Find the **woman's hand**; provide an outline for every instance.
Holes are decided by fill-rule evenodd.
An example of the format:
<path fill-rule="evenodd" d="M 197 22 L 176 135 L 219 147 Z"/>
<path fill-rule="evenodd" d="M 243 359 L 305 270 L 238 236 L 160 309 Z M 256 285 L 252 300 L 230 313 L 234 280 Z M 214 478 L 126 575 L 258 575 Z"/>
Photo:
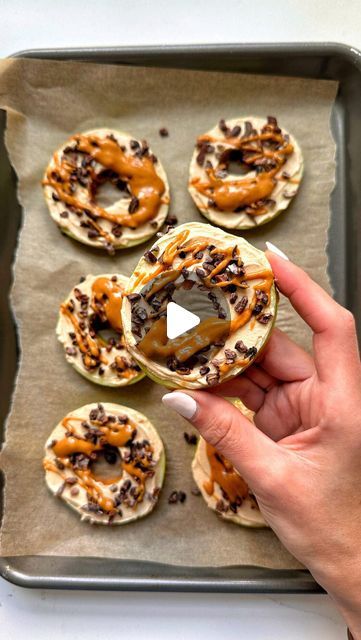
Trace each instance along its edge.
<path fill-rule="evenodd" d="M 338 304 L 299 268 L 271 251 L 267 256 L 272 265 L 279 290 L 289 298 L 294 308 L 313 330 L 313 358 L 279 330 L 275 330 L 259 359 L 241 376 L 207 392 L 174 392 L 163 397 L 164 403 L 176 410 L 198 428 L 202 435 L 232 462 L 249 484 L 255 494 L 264 517 L 290 552 L 309 568 L 315 578 L 333 597 L 342 611 L 356 639 L 361 637 L 361 371 L 353 315 Z M 233 406 L 220 396 L 239 397 L 255 414 L 256 428 Z"/>

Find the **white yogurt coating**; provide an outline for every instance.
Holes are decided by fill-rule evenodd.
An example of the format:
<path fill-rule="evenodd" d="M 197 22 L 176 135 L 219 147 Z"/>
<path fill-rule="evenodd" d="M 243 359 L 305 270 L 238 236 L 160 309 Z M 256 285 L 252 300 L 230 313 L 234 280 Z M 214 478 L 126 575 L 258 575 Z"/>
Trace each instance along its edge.
<path fill-rule="evenodd" d="M 49 470 L 45 470 L 45 481 L 52 494 L 57 495 L 81 516 L 81 520 L 96 524 L 106 524 L 119 525 L 129 523 L 147 515 L 152 511 L 157 501 L 163 482 L 165 470 L 165 454 L 162 441 L 154 426 L 143 414 L 128 407 L 111 403 L 102 403 L 106 414 L 117 417 L 126 415 L 137 432 L 133 442 L 138 442 L 147 439 L 153 449 L 153 458 L 155 462 L 154 475 L 146 479 L 144 499 L 133 506 L 128 506 L 123 502 L 118 506 L 122 514 L 116 513 L 109 523 L 109 514 L 105 512 L 89 512 L 86 507 L 89 497 L 85 488 L 80 485 L 77 474 L 71 469 L 67 467 L 59 473 Z M 134 478 L 123 469 L 121 480 L 109 485 L 97 480 L 98 486 L 104 496 L 113 500 L 124 483 L 129 480 L 133 486 L 138 486 Z M 56 457 L 52 448 L 53 443 L 64 438 L 67 429 L 59 422 L 50 435 L 45 445 L 45 452 L 44 463 L 54 463 Z M 73 411 L 68 415 L 89 422 L 89 412 L 98 406 L 95 402 L 84 406 Z M 76 435 L 83 439 L 86 431 L 78 420 L 71 423 Z M 117 448 L 122 458 L 130 451 L 129 445 Z M 74 484 L 64 484 L 64 477 L 77 480 Z M 72 496 L 72 490 L 75 486 L 78 490 L 77 494 Z"/>
<path fill-rule="evenodd" d="M 144 377 L 144 372 L 130 368 L 138 365 L 132 357 L 124 345 L 120 349 L 113 345 L 108 351 L 105 345 L 99 346 L 101 355 L 107 360 L 107 364 L 101 364 L 102 376 L 99 372 L 99 367 L 93 370 L 88 370 L 83 361 L 82 354 L 79 348 L 73 345 L 73 341 L 69 334 L 74 332 L 74 327 L 69 317 L 60 310 L 56 331 L 56 335 L 63 346 L 66 359 L 75 369 L 76 371 L 89 380 L 97 384 L 110 387 L 121 387 L 136 383 Z M 113 276 L 117 278 L 117 283 L 125 291 L 129 279 L 125 276 L 121 274 L 102 274 L 97 276 L 88 275 L 83 282 L 78 283 L 70 292 L 63 304 L 67 304 L 71 300 L 75 307 L 74 311 L 76 317 L 79 321 L 83 320 L 88 328 L 88 320 L 80 317 L 81 305 L 75 294 L 74 289 L 79 290 L 82 295 L 88 296 L 90 303 L 92 298 L 92 285 L 99 278 L 106 278 L 110 280 Z M 123 375 L 115 369 L 116 362 L 116 358 L 124 358 L 129 364 L 129 376 Z M 117 339 L 118 347 L 121 340 L 121 335 Z M 91 313 L 95 312 L 89 307 Z"/>
<path fill-rule="evenodd" d="M 253 270 L 262 269 L 272 270 L 264 252 L 260 251 L 245 240 L 207 224 L 194 222 L 181 225 L 159 239 L 153 246 L 159 248 L 157 256 L 161 255 L 165 249 L 178 234 L 187 229 L 191 232 L 187 240 L 197 238 L 209 238 L 209 243 L 216 246 L 219 251 L 237 245 L 245 267 L 253 267 Z M 131 305 L 125 294 L 122 309 L 122 320 L 125 340 L 129 351 L 144 369 L 147 375 L 159 383 L 169 388 L 186 388 L 193 389 L 209 387 L 205 375 L 200 375 L 200 366 L 195 366 L 189 375 L 182 375 L 174 371 L 170 371 L 168 367 L 146 357 L 137 346 L 137 340 L 132 332 L 131 321 Z M 272 320 L 267 324 L 262 324 L 256 321 L 248 322 L 228 337 L 224 346 L 219 349 L 214 358 L 221 359 L 225 357 L 225 349 L 234 349 L 235 345 L 240 339 L 248 348 L 256 347 L 258 355 L 270 336 L 275 319 L 277 308 L 277 292 L 273 282 L 270 292 L 269 304 L 264 311 L 273 315 Z M 144 285 L 140 283 L 136 284 L 139 273 L 149 276 L 157 265 L 149 264 L 146 259 L 142 257 L 130 278 L 126 293 L 139 293 Z M 222 382 L 241 373 L 250 362 L 246 365 L 235 366 L 227 373 L 221 376 L 219 382 Z M 242 295 L 246 295 L 250 301 L 258 281 L 254 280 L 247 289 L 242 289 Z M 234 306 L 230 305 L 231 320 L 237 316 Z M 171 268 L 175 270 L 181 261 L 177 256 Z M 200 264 L 195 264 L 189 267 L 190 272 L 194 271 Z"/>
<path fill-rule="evenodd" d="M 209 198 L 204 194 L 200 193 L 192 182 L 194 179 L 207 180 L 205 166 L 200 166 L 196 160 L 200 149 L 195 148 L 190 165 L 188 190 L 200 212 L 214 224 L 229 229 L 250 229 L 269 222 L 287 208 L 298 191 L 302 177 L 304 164 L 301 149 L 295 137 L 282 128 L 282 133 L 290 136 L 289 140 L 293 147 L 293 153 L 287 159 L 275 176 L 277 184 L 269 197 L 273 200 L 274 204 L 267 206 L 268 212 L 256 216 L 250 215 L 241 211 L 237 213 L 228 211 L 223 212 L 209 205 Z M 219 144 L 225 150 L 234 148 L 217 125 L 206 133 L 216 141 L 211 143 L 215 148 L 213 152 L 206 154 L 205 161 L 210 161 L 215 168 L 220 161 L 216 156 L 219 151 Z M 226 125 L 231 129 L 237 126 L 241 127 L 241 137 L 244 132 L 246 122 L 251 123 L 252 128 L 259 132 L 266 123 L 268 119 L 250 116 L 250 117 L 235 118 L 226 121 Z M 252 178 L 256 176 L 256 171 L 250 171 L 243 176 L 228 174 L 223 180 L 225 184 L 233 180 L 242 181 L 242 178 Z M 283 171 L 289 175 L 289 180 L 281 179 Z"/>
<path fill-rule="evenodd" d="M 169 186 L 166 173 L 158 157 L 154 166 L 156 174 L 162 179 L 165 189 L 161 199 L 161 204 L 156 215 L 152 220 L 140 225 L 134 229 L 122 226 L 122 236 L 116 237 L 112 232 L 112 228 L 116 221 L 112 222 L 106 219 L 97 218 L 96 223 L 112 237 L 112 248 L 117 249 L 130 247 L 146 241 L 154 235 L 164 222 L 168 212 L 169 204 Z M 93 247 L 106 248 L 104 241 L 101 237 L 93 238 L 88 237 L 89 229 L 81 226 L 81 222 L 87 222 L 87 216 L 78 217 L 64 202 L 54 200 L 52 195 L 57 193 L 51 185 L 44 185 L 44 196 L 49 209 L 50 215 L 63 232 L 82 243 Z M 101 128 L 87 131 L 81 134 L 85 136 L 95 136 L 101 140 L 113 135 L 119 145 L 126 148 L 128 154 L 135 154 L 129 143 L 137 139 L 125 132 L 105 128 Z M 110 206 L 104 207 L 107 212 L 115 216 L 121 214 L 128 213 L 128 209 L 132 196 L 121 195 L 119 199 Z M 54 154 L 46 171 L 56 168 L 56 158 L 61 159 L 64 149 L 75 145 L 74 136 L 63 144 Z M 77 199 L 84 203 L 88 201 L 87 189 L 77 182 L 75 195 Z M 98 174 L 105 168 L 98 163 L 94 163 L 94 169 Z M 69 214 L 66 218 L 60 215 L 65 211 Z M 80 163 L 83 156 L 78 154 Z M 142 146 L 142 140 L 136 141 Z M 149 147 L 149 154 L 153 153 Z"/>
<path fill-rule="evenodd" d="M 194 479 L 208 507 L 213 510 L 223 519 L 231 521 L 239 525 L 256 528 L 266 527 L 268 526 L 263 517 L 254 498 L 251 495 L 244 498 L 241 505 L 239 505 L 235 514 L 229 507 L 229 503 L 225 498 L 218 483 L 214 481 L 214 491 L 211 496 L 205 489 L 205 485 L 210 478 L 211 471 L 206 449 L 207 442 L 201 437 L 200 437 L 192 463 L 192 471 Z M 250 411 L 240 400 L 233 402 L 237 407 L 249 420 L 253 422 L 254 412 Z M 227 510 L 218 510 L 217 505 L 221 501 L 227 508 Z"/>

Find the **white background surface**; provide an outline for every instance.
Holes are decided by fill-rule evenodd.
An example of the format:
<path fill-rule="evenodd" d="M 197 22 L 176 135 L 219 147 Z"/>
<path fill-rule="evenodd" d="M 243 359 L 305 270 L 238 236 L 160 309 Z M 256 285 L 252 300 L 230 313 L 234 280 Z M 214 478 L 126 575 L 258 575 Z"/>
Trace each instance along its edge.
<path fill-rule="evenodd" d="M 4 56 L 26 48 L 188 43 L 338 41 L 361 48 L 361 0 L 121 0 L 0 0 L 0 55 Z M 143 637 L 147 640 L 213 638 L 265 640 L 338 640 L 346 637 L 345 626 L 327 596 L 265 596 L 105 593 L 29 591 L 14 587 L 0 578 L 0 636 L 2 640 L 23 640 L 24 635 L 30 639 L 111 640 L 128 636 Z"/>

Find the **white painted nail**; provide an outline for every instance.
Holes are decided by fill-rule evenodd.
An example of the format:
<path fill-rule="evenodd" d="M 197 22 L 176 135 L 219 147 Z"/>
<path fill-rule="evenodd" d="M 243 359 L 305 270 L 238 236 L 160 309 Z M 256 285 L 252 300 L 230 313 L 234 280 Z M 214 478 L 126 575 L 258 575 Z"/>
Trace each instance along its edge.
<path fill-rule="evenodd" d="M 187 419 L 191 419 L 195 415 L 197 407 L 197 404 L 193 397 L 185 393 L 176 391 L 171 393 L 166 394 L 162 397 L 162 401 L 165 406 L 170 408 L 175 411 L 179 414 Z"/>
<path fill-rule="evenodd" d="M 268 250 L 274 253 L 280 257 L 284 259 L 289 261 L 289 259 L 287 255 L 285 253 L 272 243 L 268 241 L 265 242 L 266 245 Z"/>

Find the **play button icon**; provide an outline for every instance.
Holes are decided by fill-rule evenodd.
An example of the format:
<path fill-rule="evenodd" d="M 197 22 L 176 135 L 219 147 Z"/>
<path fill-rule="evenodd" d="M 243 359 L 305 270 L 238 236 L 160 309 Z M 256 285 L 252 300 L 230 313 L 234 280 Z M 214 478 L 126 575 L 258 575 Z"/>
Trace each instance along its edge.
<path fill-rule="evenodd" d="M 197 326 L 200 322 L 200 317 L 174 302 L 168 302 L 166 309 L 166 330 L 168 339 L 172 340 Z"/>
<path fill-rule="evenodd" d="M 221 346 L 225 344 L 230 328 L 230 308 L 221 287 L 206 286 L 198 273 L 180 269 L 166 269 L 147 282 L 133 298 L 131 308 L 132 332 L 136 341 L 137 349 L 147 358 L 171 370 L 184 373 L 197 364 L 201 365 L 215 357 Z"/>

